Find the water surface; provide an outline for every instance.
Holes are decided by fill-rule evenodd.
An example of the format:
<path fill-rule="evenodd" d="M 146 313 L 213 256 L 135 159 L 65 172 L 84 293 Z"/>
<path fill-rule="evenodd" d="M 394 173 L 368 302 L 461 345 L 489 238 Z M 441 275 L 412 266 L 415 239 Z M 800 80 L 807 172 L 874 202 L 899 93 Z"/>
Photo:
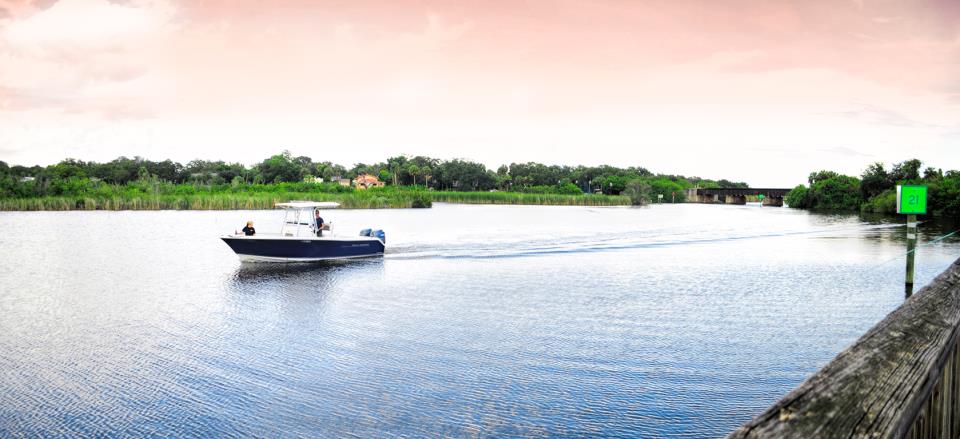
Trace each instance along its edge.
<path fill-rule="evenodd" d="M 0 435 L 204 435 L 409 437 L 420 436 L 720 436 L 749 419 L 796 386 L 903 301 L 904 229 L 898 218 L 875 220 L 756 206 L 668 205 L 638 208 L 437 205 L 429 210 L 341 210 L 324 215 L 339 235 L 374 226 L 387 231 L 388 253 L 384 258 L 332 264 L 242 264 L 217 237 L 254 220 L 259 231 L 279 228 L 280 215 L 274 211 L 0 213 L 0 385 Z M 960 255 L 960 242 L 952 238 L 921 247 L 917 255 L 917 285 L 927 283 Z M 950 229 L 929 222 L 921 226 L 925 243 Z"/>

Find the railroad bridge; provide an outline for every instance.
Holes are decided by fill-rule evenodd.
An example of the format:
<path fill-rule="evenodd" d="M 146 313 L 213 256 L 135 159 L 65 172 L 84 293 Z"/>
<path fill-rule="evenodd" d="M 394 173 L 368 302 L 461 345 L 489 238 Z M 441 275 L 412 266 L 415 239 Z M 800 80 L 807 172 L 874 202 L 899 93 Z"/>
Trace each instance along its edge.
<path fill-rule="evenodd" d="M 696 188 L 686 190 L 686 200 L 689 202 L 714 204 L 714 203 L 737 204 L 746 204 L 748 197 L 758 197 L 763 194 L 762 203 L 765 206 L 775 206 L 780 207 L 784 205 L 784 196 L 792 189 L 763 188 Z"/>

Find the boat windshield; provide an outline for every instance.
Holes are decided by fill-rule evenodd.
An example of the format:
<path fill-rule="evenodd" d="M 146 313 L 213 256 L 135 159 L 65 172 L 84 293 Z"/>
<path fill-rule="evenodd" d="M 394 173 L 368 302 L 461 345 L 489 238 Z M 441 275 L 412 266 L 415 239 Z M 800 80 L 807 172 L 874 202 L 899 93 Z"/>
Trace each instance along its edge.
<path fill-rule="evenodd" d="M 316 225 L 312 214 L 315 209 L 326 209 L 338 207 L 340 203 L 330 202 L 290 202 L 288 203 L 277 203 L 276 206 L 284 209 L 284 217 L 281 229 L 281 235 L 286 236 L 313 236 L 316 232 Z"/>

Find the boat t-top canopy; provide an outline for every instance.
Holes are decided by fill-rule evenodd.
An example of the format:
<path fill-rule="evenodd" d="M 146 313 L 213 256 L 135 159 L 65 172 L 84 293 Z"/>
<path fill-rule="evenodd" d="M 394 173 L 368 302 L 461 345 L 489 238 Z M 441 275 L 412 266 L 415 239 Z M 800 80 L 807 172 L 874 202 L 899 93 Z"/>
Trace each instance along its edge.
<path fill-rule="evenodd" d="M 336 202 L 324 202 L 302 201 L 292 201 L 294 202 L 280 203 L 276 203 L 275 207 L 287 209 L 318 209 L 335 208 L 340 206 L 340 204 Z"/>

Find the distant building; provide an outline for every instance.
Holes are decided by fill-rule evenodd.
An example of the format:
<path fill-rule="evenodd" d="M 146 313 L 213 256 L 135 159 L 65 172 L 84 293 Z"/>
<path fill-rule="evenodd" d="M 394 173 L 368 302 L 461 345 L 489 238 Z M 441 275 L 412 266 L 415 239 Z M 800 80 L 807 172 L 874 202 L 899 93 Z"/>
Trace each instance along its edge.
<path fill-rule="evenodd" d="M 324 182 L 324 179 L 320 177 L 310 176 L 309 175 L 304 177 L 303 181 L 306 183 L 315 183 L 319 184 Z"/>
<path fill-rule="evenodd" d="M 353 181 L 354 186 L 360 189 L 366 189 L 372 187 L 382 187 L 386 184 L 381 181 L 375 176 L 367 174 L 359 174 Z"/>
<path fill-rule="evenodd" d="M 21 181 L 22 183 L 35 181 L 35 177 L 29 176 L 25 176 L 20 179 L 20 183 Z"/>
<path fill-rule="evenodd" d="M 332 179 L 338 182 L 341 186 L 345 186 L 347 187 L 351 186 L 351 180 L 346 178 L 342 178 L 336 177 L 338 178 Z"/>

